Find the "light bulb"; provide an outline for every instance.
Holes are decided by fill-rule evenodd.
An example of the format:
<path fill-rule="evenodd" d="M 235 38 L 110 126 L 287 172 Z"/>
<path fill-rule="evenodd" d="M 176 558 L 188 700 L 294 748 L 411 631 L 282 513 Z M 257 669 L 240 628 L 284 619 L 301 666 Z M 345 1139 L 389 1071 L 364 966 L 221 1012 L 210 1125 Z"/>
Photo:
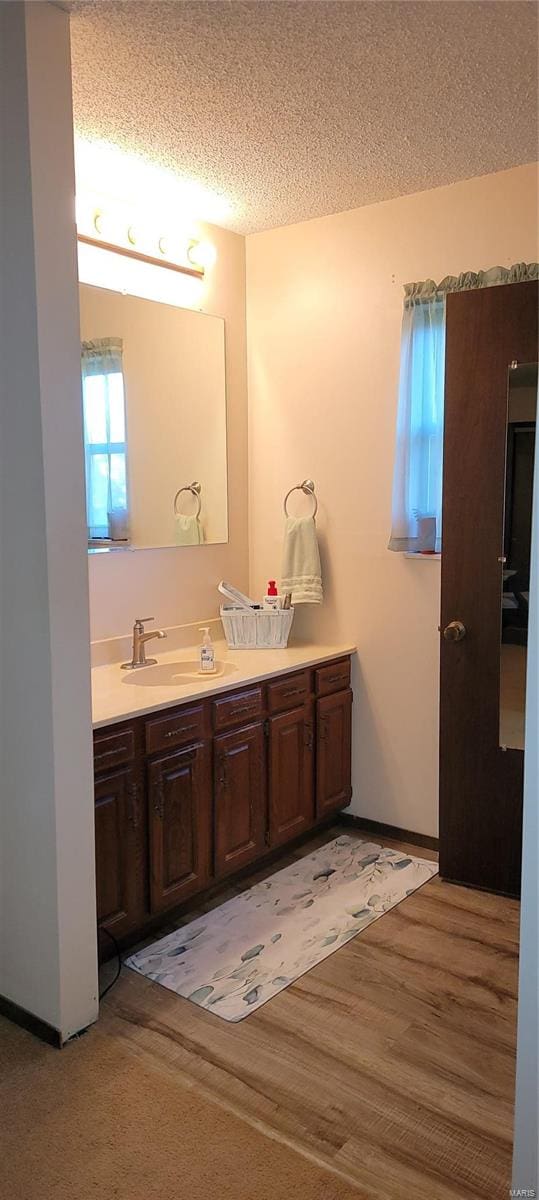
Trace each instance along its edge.
<path fill-rule="evenodd" d="M 206 270 L 213 266 L 217 257 L 217 252 L 215 246 L 211 243 L 207 241 L 192 241 L 188 247 L 187 256 L 192 265 Z"/>

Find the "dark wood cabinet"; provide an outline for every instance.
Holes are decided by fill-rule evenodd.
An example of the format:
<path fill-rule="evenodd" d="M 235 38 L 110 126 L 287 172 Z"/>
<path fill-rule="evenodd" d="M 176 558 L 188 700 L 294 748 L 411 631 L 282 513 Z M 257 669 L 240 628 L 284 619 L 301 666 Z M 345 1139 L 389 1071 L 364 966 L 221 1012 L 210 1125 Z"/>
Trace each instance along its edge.
<path fill-rule="evenodd" d="M 312 825 L 314 820 L 314 735 L 313 704 L 310 702 L 300 708 L 269 718 L 269 845 L 277 846 L 298 836 Z"/>
<path fill-rule="evenodd" d="M 150 906 L 153 914 L 181 902 L 207 885 L 210 875 L 211 780 L 209 747 L 203 742 L 157 759 L 148 765 L 148 796 L 150 851 Z"/>
<path fill-rule="evenodd" d="M 137 834 L 140 818 L 140 798 L 134 773 L 130 767 L 122 767 L 103 774 L 96 780 L 95 787 L 96 892 L 98 925 L 104 927 L 116 937 L 121 937 L 135 927 L 140 920 L 143 903 L 138 865 Z"/>
<path fill-rule="evenodd" d="M 217 876 L 222 877 L 249 864 L 262 855 L 266 845 L 266 761 L 264 724 L 259 722 L 241 729 L 217 736 L 214 742 L 215 868 Z"/>
<path fill-rule="evenodd" d="M 351 797 L 351 766 L 352 694 L 351 690 L 325 696 L 317 700 L 317 752 L 316 779 L 316 815 L 320 817 L 349 804 Z"/>
<path fill-rule="evenodd" d="M 209 886 L 257 862 L 273 850 L 307 833 L 350 802 L 351 693 L 349 656 L 231 690 L 100 729 L 94 735 L 97 907 L 98 923 L 126 945 L 158 925 L 160 915 L 186 903 Z M 101 951 L 109 952 L 104 938 Z"/>

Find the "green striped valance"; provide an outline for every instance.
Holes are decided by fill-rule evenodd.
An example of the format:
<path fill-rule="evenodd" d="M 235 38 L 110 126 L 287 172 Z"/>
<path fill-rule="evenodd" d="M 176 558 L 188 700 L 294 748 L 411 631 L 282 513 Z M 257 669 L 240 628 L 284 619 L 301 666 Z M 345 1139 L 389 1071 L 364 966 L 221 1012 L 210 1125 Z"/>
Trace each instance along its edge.
<path fill-rule="evenodd" d="M 457 276 L 447 276 L 437 284 L 431 278 L 421 282 L 408 283 L 404 287 L 405 299 L 404 303 L 405 307 L 443 297 L 448 293 L 479 289 L 485 287 L 535 280 L 539 279 L 539 263 L 517 263 L 508 268 L 496 266 L 484 271 L 476 272 L 464 272 Z"/>

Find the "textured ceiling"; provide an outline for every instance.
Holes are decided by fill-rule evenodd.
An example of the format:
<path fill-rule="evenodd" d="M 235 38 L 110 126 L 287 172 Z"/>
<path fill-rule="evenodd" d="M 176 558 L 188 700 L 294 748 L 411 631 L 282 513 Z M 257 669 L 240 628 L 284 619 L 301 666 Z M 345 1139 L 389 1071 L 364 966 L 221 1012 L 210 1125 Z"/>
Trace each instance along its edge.
<path fill-rule="evenodd" d="M 361 2 L 334 0 L 209 0 L 85 1 L 71 5 L 75 124 L 82 137 L 105 140 L 225 195 L 232 215 L 221 223 L 244 233 L 308 219 L 532 161 L 537 157 L 537 5 L 526 0 L 423 0 Z"/>

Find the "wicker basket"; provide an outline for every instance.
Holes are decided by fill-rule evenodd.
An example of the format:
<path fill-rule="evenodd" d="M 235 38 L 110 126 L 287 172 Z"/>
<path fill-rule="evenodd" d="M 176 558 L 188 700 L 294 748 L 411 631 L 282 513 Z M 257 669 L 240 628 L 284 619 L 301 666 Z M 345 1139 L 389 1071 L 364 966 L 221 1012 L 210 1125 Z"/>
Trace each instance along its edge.
<path fill-rule="evenodd" d="M 294 615 L 294 609 L 271 609 L 255 608 L 249 599 L 228 584 L 221 582 L 218 590 L 233 602 L 220 608 L 220 615 L 228 647 L 232 649 L 270 649 L 283 648 L 287 646 Z"/>

